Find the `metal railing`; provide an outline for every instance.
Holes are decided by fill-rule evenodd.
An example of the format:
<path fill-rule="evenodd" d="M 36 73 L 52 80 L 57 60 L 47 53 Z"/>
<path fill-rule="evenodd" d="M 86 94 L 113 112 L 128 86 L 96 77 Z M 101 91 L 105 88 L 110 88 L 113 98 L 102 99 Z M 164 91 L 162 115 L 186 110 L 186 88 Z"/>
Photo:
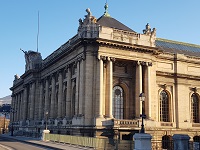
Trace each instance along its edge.
<path fill-rule="evenodd" d="M 64 143 L 75 145 L 79 145 L 80 146 L 94 148 L 100 150 L 109 150 L 107 149 L 119 150 L 123 149 L 124 150 L 133 150 L 134 146 L 134 142 L 130 140 L 121 140 L 109 139 L 97 138 L 91 137 L 73 136 L 68 135 L 50 134 L 46 134 L 45 136 L 45 140 L 47 141 L 51 141 L 55 142 Z"/>

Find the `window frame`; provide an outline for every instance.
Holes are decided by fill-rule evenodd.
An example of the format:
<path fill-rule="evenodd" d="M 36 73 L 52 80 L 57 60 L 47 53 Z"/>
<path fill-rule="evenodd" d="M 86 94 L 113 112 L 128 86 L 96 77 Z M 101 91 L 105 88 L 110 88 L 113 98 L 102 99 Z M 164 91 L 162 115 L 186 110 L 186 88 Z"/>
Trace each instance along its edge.
<path fill-rule="evenodd" d="M 159 121 L 162 122 L 171 122 L 171 117 L 170 113 L 171 109 L 171 96 L 169 92 L 166 90 L 164 89 L 160 91 L 159 94 Z M 163 103 L 164 100 L 161 100 L 162 93 L 165 93 L 167 97 L 167 102 Z"/>

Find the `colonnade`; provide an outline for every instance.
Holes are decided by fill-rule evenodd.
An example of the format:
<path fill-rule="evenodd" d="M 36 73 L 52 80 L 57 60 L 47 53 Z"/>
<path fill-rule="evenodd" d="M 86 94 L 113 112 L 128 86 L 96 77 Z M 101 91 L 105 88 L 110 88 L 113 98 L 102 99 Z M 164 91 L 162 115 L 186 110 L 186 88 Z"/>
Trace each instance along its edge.
<path fill-rule="evenodd" d="M 19 121 L 33 120 L 40 121 L 45 118 L 46 112 L 48 112 L 48 118 L 51 119 L 73 118 L 74 114 L 76 116 L 83 114 L 83 110 L 82 106 L 83 100 L 83 92 L 82 88 L 83 88 L 84 67 L 84 62 L 82 58 L 80 58 L 73 62 L 51 74 L 45 77 L 40 80 L 34 80 L 27 84 L 23 85 L 23 89 L 19 92 L 12 95 L 12 107 L 14 111 L 14 122 Z M 13 117 L 11 114 L 11 122 Z M 72 111 L 75 107 L 74 112 Z M 73 92 L 74 94 L 76 96 L 73 96 Z"/>
<path fill-rule="evenodd" d="M 17 111 L 14 114 L 14 121 L 39 120 L 45 119 L 46 112 L 48 112 L 48 119 L 59 119 L 66 118 L 71 119 L 75 116 L 79 116 L 85 114 L 84 109 L 84 98 L 85 100 L 84 91 L 84 73 L 85 71 L 83 58 L 78 60 L 59 69 L 45 77 L 40 80 L 33 80 L 30 84 L 25 84 L 22 91 L 13 95 L 12 107 Z M 96 92 L 96 105 L 98 110 L 96 112 L 96 117 L 99 118 L 107 117 L 108 118 L 113 118 L 113 64 L 115 60 L 113 57 L 99 56 L 97 63 L 97 71 Z M 151 77 L 151 69 L 152 63 L 141 61 L 133 61 L 136 62 L 135 70 L 136 72 L 134 89 L 135 97 L 132 99 L 135 100 L 135 107 L 134 109 L 136 118 L 139 118 L 142 111 L 142 105 L 139 99 L 139 94 L 143 92 L 146 96 L 145 107 L 145 113 L 150 119 L 151 115 Z"/>
<path fill-rule="evenodd" d="M 99 59 L 99 81 L 97 84 L 99 90 L 98 101 L 98 106 L 99 112 L 98 110 L 97 118 L 101 118 L 104 116 L 108 118 L 113 118 L 113 67 L 113 63 L 116 59 L 112 57 L 103 56 L 99 56 L 98 61 Z M 134 89 L 135 97 L 132 99 L 135 100 L 135 109 L 134 107 L 135 112 L 135 116 L 136 118 L 140 118 L 140 114 L 142 114 L 142 103 L 139 98 L 140 93 L 145 93 L 146 100 L 145 103 L 145 112 L 148 118 L 151 118 L 151 69 L 152 63 L 148 62 L 140 61 L 134 61 L 138 63 L 136 63 L 136 68 L 135 85 L 133 91 Z M 105 106 L 105 99 L 107 99 L 108 105 L 109 106 Z M 108 107 L 106 108 L 105 109 L 105 114 L 103 114 L 104 107 Z M 106 69 L 104 69 L 104 65 L 106 65 Z"/>

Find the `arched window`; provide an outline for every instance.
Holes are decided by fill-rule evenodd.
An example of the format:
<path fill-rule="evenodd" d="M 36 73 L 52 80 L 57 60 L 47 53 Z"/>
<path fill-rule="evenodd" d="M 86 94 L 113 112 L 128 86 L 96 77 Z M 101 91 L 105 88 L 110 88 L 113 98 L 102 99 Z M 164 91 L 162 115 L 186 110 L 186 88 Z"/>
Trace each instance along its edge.
<path fill-rule="evenodd" d="M 192 121 L 195 123 L 199 123 L 199 99 L 197 94 L 195 93 L 193 93 L 191 97 L 191 111 Z"/>
<path fill-rule="evenodd" d="M 118 86 L 115 86 L 113 89 L 113 114 L 114 118 L 119 119 L 123 119 L 124 109 L 124 93 L 122 87 Z"/>
<path fill-rule="evenodd" d="M 170 121 L 169 114 L 169 97 L 168 93 L 164 90 L 162 92 L 161 90 L 160 97 L 160 121 L 165 122 L 169 122 Z"/>

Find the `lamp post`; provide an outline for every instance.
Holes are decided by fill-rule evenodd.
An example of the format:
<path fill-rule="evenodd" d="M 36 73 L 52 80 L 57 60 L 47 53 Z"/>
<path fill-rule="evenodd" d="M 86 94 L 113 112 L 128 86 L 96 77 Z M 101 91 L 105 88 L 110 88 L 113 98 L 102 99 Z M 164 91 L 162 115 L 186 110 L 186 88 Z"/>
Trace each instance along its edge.
<path fill-rule="evenodd" d="M 146 114 L 145 116 L 143 107 L 145 99 L 145 94 L 144 93 L 140 93 L 139 98 L 141 102 L 142 100 L 142 114 L 139 116 L 142 117 L 142 121 L 140 133 L 145 133 L 144 124 L 144 119 L 146 118 Z"/>
<path fill-rule="evenodd" d="M 46 111 L 45 114 L 45 130 L 47 130 L 47 123 L 48 111 Z"/>

